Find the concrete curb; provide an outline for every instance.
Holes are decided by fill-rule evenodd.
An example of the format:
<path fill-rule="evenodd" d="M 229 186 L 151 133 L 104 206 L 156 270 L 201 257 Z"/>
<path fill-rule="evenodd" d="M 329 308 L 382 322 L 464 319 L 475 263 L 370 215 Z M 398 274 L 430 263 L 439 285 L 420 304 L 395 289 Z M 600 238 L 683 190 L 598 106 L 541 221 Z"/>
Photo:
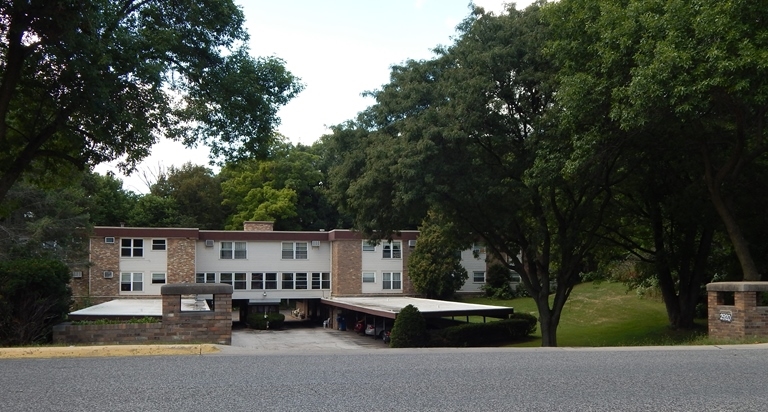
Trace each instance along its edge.
<path fill-rule="evenodd" d="M 58 358 L 103 357 L 146 356 L 181 355 L 199 355 L 216 353 L 221 350 L 214 344 L 201 344 L 193 345 L 121 345 L 87 346 L 43 347 L 0 348 L 0 359 Z"/>

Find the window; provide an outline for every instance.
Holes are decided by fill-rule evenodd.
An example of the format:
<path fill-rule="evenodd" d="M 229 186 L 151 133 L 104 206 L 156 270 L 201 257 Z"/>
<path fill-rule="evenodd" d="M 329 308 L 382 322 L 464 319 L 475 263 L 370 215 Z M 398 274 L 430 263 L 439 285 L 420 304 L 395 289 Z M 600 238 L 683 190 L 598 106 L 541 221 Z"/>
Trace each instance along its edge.
<path fill-rule="evenodd" d="M 259 290 L 264 289 L 264 274 L 262 273 L 252 273 L 251 276 L 251 289 L 254 290 Z"/>
<path fill-rule="evenodd" d="M 220 283 L 232 285 L 233 283 L 233 274 L 231 273 L 221 273 L 220 276 Z"/>
<path fill-rule="evenodd" d="M 306 273 L 296 273 L 295 282 L 295 289 L 308 289 L 308 274 Z"/>
<path fill-rule="evenodd" d="M 165 251 L 166 249 L 166 240 L 164 239 L 152 239 L 152 250 L 155 251 Z"/>
<path fill-rule="evenodd" d="M 330 273 L 322 273 L 322 279 L 321 288 L 324 289 L 330 289 L 330 281 L 331 283 Z"/>
<path fill-rule="evenodd" d="M 397 290 L 402 289 L 401 273 L 397 272 L 384 272 L 382 275 L 382 288 L 386 290 Z"/>
<path fill-rule="evenodd" d="M 476 271 L 474 272 L 473 273 L 473 282 L 476 283 L 485 283 L 485 272 L 481 271 Z"/>
<path fill-rule="evenodd" d="M 121 281 L 120 290 L 126 292 L 134 291 L 133 292 L 143 291 L 143 273 L 121 273 Z"/>
<path fill-rule="evenodd" d="M 383 253 L 382 257 L 386 259 L 401 259 L 401 241 L 393 241 L 383 245 Z"/>
<path fill-rule="evenodd" d="M 196 276 L 196 283 L 216 283 L 216 278 L 215 273 L 197 273 Z"/>
<path fill-rule="evenodd" d="M 282 242 L 282 259 L 307 259 L 308 255 L 307 242 Z"/>
<path fill-rule="evenodd" d="M 125 238 L 121 240 L 121 257 L 143 257 L 143 239 L 135 239 Z"/>
<path fill-rule="evenodd" d="M 224 241 L 226 242 L 221 242 L 220 259 L 246 259 L 247 255 L 246 246 L 246 242 L 236 242 Z"/>
<path fill-rule="evenodd" d="M 245 273 L 235 273 L 234 276 L 234 284 L 233 286 L 234 290 L 245 290 L 247 285 L 246 278 L 247 274 Z"/>
<path fill-rule="evenodd" d="M 366 240 L 364 240 L 362 246 L 362 251 L 365 252 L 371 252 L 375 251 L 375 244 L 370 241 Z"/>
<path fill-rule="evenodd" d="M 312 273 L 312 289 L 330 289 L 330 273 Z"/>
<path fill-rule="evenodd" d="M 267 289 L 277 289 L 277 273 L 266 273 L 265 275 L 264 288 Z"/>
<path fill-rule="evenodd" d="M 154 284 L 165 284 L 166 282 L 166 274 L 164 273 L 152 273 L 151 276 L 151 283 Z"/>
<path fill-rule="evenodd" d="M 294 288 L 293 279 L 293 273 L 282 273 L 282 280 L 281 289 L 292 289 Z"/>
<path fill-rule="evenodd" d="M 362 282 L 365 283 L 375 283 L 375 272 L 363 272 L 362 275 Z"/>

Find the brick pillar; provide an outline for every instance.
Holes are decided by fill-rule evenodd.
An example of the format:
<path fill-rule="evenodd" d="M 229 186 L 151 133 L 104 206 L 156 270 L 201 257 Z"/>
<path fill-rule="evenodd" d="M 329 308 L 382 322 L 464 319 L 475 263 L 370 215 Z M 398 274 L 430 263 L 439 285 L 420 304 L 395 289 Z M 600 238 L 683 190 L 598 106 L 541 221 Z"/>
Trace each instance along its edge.
<path fill-rule="evenodd" d="M 337 240 L 332 243 L 332 293 L 334 296 L 357 295 L 362 293 L 362 242 L 359 240 Z"/>
<path fill-rule="evenodd" d="M 768 292 L 768 282 L 719 282 L 707 284 L 708 316 L 708 329 L 710 337 L 726 339 L 742 339 L 752 337 L 768 337 L 768 306 L 759 305 L 758 297 L 761 292 Z M 724 296 L 733 292 L 733 303 L 725 301 Z"/>

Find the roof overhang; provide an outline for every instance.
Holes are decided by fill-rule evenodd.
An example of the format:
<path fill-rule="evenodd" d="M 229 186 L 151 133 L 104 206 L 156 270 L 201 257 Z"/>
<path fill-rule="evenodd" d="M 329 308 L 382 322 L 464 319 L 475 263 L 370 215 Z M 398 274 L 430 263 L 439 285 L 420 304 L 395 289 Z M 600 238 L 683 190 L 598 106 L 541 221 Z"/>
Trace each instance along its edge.
<path fill-rule="evenodd" d="M 511 307 L 496 306 L 417 298 L 393 296 L 394 297 L 380 296 L 378 297 L 344 297 L 324 298 L 320 301 L 327 305 L 387 318 L 394 319 L 403 308 L 410 304 L 417 308 L 424 317 L 476 316 L 482 316 L 505 319 L 515 312 Z"/>

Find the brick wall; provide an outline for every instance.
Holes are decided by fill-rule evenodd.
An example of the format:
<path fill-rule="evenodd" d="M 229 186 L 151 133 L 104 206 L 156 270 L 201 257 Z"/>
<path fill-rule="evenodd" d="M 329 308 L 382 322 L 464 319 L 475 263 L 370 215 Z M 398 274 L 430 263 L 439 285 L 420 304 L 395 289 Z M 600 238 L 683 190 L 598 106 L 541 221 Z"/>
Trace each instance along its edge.
<path fill-rule="evenodd" d="M 91 237 L 91 243 L 90 258 L 92 265 L 89 271 L 84 273 L 84 278 L 88 272 L 90 279 L 81 279 L 89 283 L 91 304 L 96 304 L 105 302 L 114 299 L 119 293 L 120 247 L 118 238 L 113 244 L 105 243 L 103 237 Z M 104 271 L 112 271 L 114 276 L 110 279 L 106 279 L 102 276 Z"/>
<path fill-rule="evenodd" d="M 732 339 L 742 339 L 750 337 L 768 337 L 768 306 L 758 306 L 758 293 L 763 292 L 768 292 L 768 282 L 718 282 L 707 285 L 708 311 L 708 326 L 709 336 L 713 338 Z M 733 293 L 733 303 L 724 301 L 725 295 Z"/>
<path fill-rule="evenodd" d="M 186 282 L 193 283 L 195 282 L 196 239 L 180 238 L 169 238 L 167 241 L 167 281 L 169 284 Z"/>
<path fill-rule="evenodd" d="M 268 221 L 245 221 L 244 224 L 244 231 L 273 231 L 274 222 Z"/>
<path fill-rule="evenodd" d="M 332 243 L 332 284 L 331 288 L 333 296 L 343 296 L 358 295 L 362 293 L 362 244 L 360 240 L 338 240 Z"/>
<path fill-rule="evenodd" d="M 72 344 L 76 343 L 97 344 L 168 343 L 188 342 L 224 344 L 231 344 L 231 328 L 232 324 L 231 303 L 232 288 L 230 285 L 216 284 L 197 285 L 193 284 L 183 284 L 179 285 L 166 285 L 162 287 L 163 301 L 163 317 L 161 323 L 133 324 L 83 325 L 60 324 L 53 327 L 53 343 Z M 214 305 L 211 311 L 181 311 L 181 296 L 192 294 L 214 294 Z"/>

